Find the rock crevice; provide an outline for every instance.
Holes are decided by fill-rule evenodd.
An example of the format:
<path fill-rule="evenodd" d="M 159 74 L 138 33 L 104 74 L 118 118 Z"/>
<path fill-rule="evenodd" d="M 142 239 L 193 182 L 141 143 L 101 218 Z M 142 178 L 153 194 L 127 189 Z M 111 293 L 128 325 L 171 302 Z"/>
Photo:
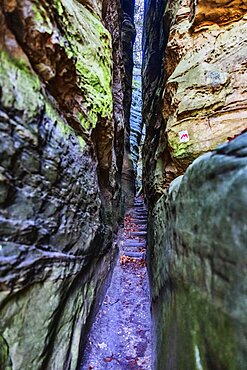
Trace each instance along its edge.
<path fill-rule="evenodd" d="M 124 157 L 124 147 L 129 145 L 125 136 L 128 108 L 124 112 L 124 99 L 127 87 L 125 66 L 122 60 L 124 30 L 122 26 L 123 6 L 119 1 L 81 1 L 73 0 L 41 1 L 20 0 L 11 2 L 5 1 L 0 4 L 0 154 L 1 158 L 0 173 L 0 287 L 1 316 L 0 325 L 0 369 L 76 369 L 81 361 L 80 356 L 90 317 L 112 266 L 116 250 L 113 240 L 113 232 L 118 226 L 122 204 L 121 188 Z M 126 59 L 132 54 L 127 45 L 125 49 Z"/>

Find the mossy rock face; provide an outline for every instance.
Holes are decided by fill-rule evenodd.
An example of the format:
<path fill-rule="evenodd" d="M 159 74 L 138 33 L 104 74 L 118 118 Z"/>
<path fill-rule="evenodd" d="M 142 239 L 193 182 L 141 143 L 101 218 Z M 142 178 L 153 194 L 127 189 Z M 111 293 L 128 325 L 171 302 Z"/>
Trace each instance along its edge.
<path fill-rule="evenodd" d="M 88 129 L 96 126 L 99 117 L 107 118 L 111 119 L 112 113 L 111 70 L 112 67 L 111 52 L 111 39 L 110 35 L 103 25 L 100 19 L 77 1 L 73 0 L 55 0 L 54 5 L 59 15 L 59 24 L 63 27 L 66 38 L 69 44 L 64 46 L 68 58 L 76 58 L 75 67 L 79 77 L 78 84 L 82 91 L 82 93 L 85 97 L 85 106 L 88 111 L 88 117 L 83 118 L 83 115 L 81 115 L 82 124 L 88 125 Z"/>
<path fill-rule="evenodd" d="M 152 201 L 164 193 L 172 180 L 178 176 L 183 175 L 190 164 L 198 157 L 212 150 L 217 146 L 225 142 L 228 138 L 240 134 L 247 126 L 247 96 L 246 69 L 243 70 L 243 61 L 247 52 L 245 37 L 247 30 L 247 21 L 246 17 L 247 7 L 242 0 L 229 1 L 219 0 L 200 0 L 188 2 L 177 0 L 160 1 L 155 8 L 151 1 L 147 4 L 145 14 L 145 32 L 149 37 L 144 37 L 143 86 L 144 110 L 144 120 L 147 126 L 146 145 L 144 145 L 144 164 L 147 175 L 144 179 L 148 188 L 148 196 Z M 161 172 L 159 161 L 163 162 Z"/>
<path fill-rule="evenodd" d="M 9 356 L 9 350 L 8 345 L 5 339 L 0 334 L 0 368 L 4 370 L 12 370 L 11 360 Z"/>
<path fill-rule="evenodd" d="M 46 85 L 47 89 L 55 99 L 59 107 L 71 125 L 77 128 L 87 140 L 99 121 L 112 121 L 113 109 L 111 84 L 112 76 L 112 61 L 111 36 L 104 26 L 99 16 L 98 11 L 88 8 L 76 0 L 58 0 L 51 2 L 43 0 L 30 2 L 20 1 L 11 8 L 6 7 L 5 13 L 12 31 L 21 45 L 35 71 Z"/>
<path fill-rule="evenodd" d="M 40 114 L 43 107 L 43 103 L 44 99 L 40 92 L 40 87 L 41 89 L 39 78 L 31 72 L 27 65 L 22 61 L 12 57 L 7 53 L 0 50 L 0 69 L 1 91 L 1 103 L 5 110 L 14 110 L 23 114 L 23 120 L 28 123 Z"/>
<path fill-rule="evenodd" d="M 242 359 L 238 358 L 238 339 L 237 331 L 240 330 L 239 324 L 233 320 L 223 311 L 199 292 L 192 288 L 180 287 L 179 291 L 175 290 L 171 295 L 164 298 L 165 304 L 159 303 L 158 312 L 158 323 L 164 322 L 163 327 L 159 326 L 157 329 L 158 333 L 157 344 L 158 342 L 157 365 L 157 370 L 186 370 L 188 369 L 195 370 L 228 369 L 226 370 L 243 369 L 245 365 Z"/>
<path fill-rule="evenodd" d="M 246 288 L 247 284 L 245 270 L 247 259 L 247 228 L 246 224 L 247 212 L 247 135 L 246 133 L 219 147 L 215 151 L 198 158 L 187 170 L 184 176 L 174 180 L 166 193 L 158 201 L 149 216 L 150 225 L 148 238 L 150 269 L 157 335 L 157 370 L 191 370 L 231 369 L 246 370 Z"/>
<path fill-rule="evenodd" d="M 0 361 L 1 369 L 6 370 L 19 369 L 32 370 L 42 368 L 52 370 L 69 369 L 73 370 L 77 369 L 81 362 L 81 344 L 86 334 L 88 317 L 91 313 L 96 298 L 107 276 L 108 271 L 105 267 L 111 265 L 113 256 L 112 251 L 100 259 L 95 259 L 88 267 L 82 259 L 69 256 L 43 252 L 36 250 L 34 256 L 26 247 L 25 269 L 19 258 L 12 256 L 11 261 L 18 267 L 19 271 L 12 271 L 12 277 L 6 275 L 3 279 L 7 294 L 0 291 L 1 313 L 0 330 L 4 337 L 0 337 Z M 15 283 L 15 291 L 11 293 L 6 289 Z M 29 272 L 35 270 L 35 275 Z"/>
<path fill-rule="evenodd" d="M 20 369 L 74 370 L 80 366 L 81 345 L 86 335 L 88 318 L 91 314 L 98 293 L 107 276 L 113 257 L 110 202 L 108 212 L 103 209 L 100 192 L 97 155 L 91 135 L 99 123 L 106 134 L 100 137 L 98 144 L 111 149 L 106 154 L 110 159 L 105 172 L 108 176 L 111 169 L 112 189 L 109 198 L 114 191 L 115 171 L 110 167 L 114 149 L 112 143 L 113 137 L 111 77 L 111 39 L 97 14 L 85 7 L 78 1 L 51 2 L 47 1 L 20 1 L 11 3 L 5 2 L 4 14 L 0 13 L 3 38 L 6 42 L 0 52 L 0 212 L 0 275 L 1 281 L 0 304 L 0 368 L 5 370 Z M 117 217 L 117 206 L 114 211 Z"/>
<path fill-rule="evenodd" d="M 20 66 L 17 61 L 2 51 L 0 64 L 1 88 L 2 93 L 1 102 L 2 109 L 1 118 L 1 145 L 0 149 L 2 158 L 1 169 L 0 188 L 1 194 L 2 212 L 5 216 L 0 228 L 0 235 L 5 241 L 3 247 L 8 255 L 7 249 L 12 250 L 12 243 L 20 243 L 18 238 L 20 226 L 23 228 L 21 242 L 27 244 L 36 243 L 40 246 L 50 243 L 56 250 L 61 250 L 76 242 L 75 250 L 80 250 L 83 254 L 90 246 L 91 242 L 101 227 L 99 190 L 97 180 L 96 165 L 94 159 L 90 156 L 88 147 L 82 137 L 78 136 L 41 92 L 40 82 L 33 72 L 25 65 Z M 72 207 L 78 207 L 77 215 L 80 226 L 75 222 Z M 62 213 L 58 213 L 62 202 L 64 202 Z M 69 192 L 71 192 L 71 203 L 67 201 Z M 66 222 L 60 222 L 66 213 Z M 84 238 L 90 228 L 90 237 Z M 7 218 L 4 209 L 9 211 Z M 94 211 L 85 212 L 87 208 Z M 39 222 L 35 221 L 38 214 Z M 74 227 L 72 236 L 72 222 Z M 80 202 L 82 209 L 78 206 Z"/>

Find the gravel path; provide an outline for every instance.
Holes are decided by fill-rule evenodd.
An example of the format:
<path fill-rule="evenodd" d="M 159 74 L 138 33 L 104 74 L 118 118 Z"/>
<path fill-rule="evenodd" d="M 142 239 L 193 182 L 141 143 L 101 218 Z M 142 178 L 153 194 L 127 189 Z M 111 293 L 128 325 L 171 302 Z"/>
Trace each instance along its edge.
<path fill-rule="evenodd" d="M 141 197 L 135 199 L 135 208 L 125 216 L 123 237 L 120 245 L 119 258 L 114 270 L 110 286 L 90 332 L 83 360 L 81 370 L 102 370 L 106 369 L 117 370 L 152 370 L 152 348 L 149 286 L 145 260 L 146 241 L 147 213 Z"/>

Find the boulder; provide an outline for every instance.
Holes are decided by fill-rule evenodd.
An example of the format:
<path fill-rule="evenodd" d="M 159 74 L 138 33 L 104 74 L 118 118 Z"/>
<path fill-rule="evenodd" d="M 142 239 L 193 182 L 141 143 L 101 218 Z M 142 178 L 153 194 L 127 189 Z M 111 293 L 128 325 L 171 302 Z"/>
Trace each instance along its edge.
<path fill-rule="evenodd" d="M 247 260 L 247 227 L 246 223 L 247 209 L 247 134 L 243 134 L 235 139 L 200 157 L 191 164 L 183 177 L 176 179 L 167 192 L 159 199 L 150 216 L 154 221 L 151 231 L 149 228 L 149 257 L 157 335 L 157 370 L 218 369 L 246 370 L 246 314 L 246 293 L 247 282 L 245 273 Z"/>

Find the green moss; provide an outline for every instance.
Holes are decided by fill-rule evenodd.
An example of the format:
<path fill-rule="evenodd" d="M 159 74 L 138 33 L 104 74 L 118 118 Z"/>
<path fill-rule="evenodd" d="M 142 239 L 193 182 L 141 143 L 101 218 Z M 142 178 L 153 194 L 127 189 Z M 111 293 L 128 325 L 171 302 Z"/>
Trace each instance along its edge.
<path fill-rule="evenodd" d="M 87 119 L 83 114 L 79 112 L 77 115 L 77 117 L 83 128 L 84 127 L 86 129 L 90 129 L 90 123 Z"/>
<path fill-rule="evenodd" d="M 58 29 L 62 30 L 62 34 L 58 33 L 57 29 L 53 26 L 46 11 L 40 2 L 36 0 L 32 7 L 34 15 L 34 20 L 39 31 L 58 35 L 57 39 L 60 45 L 65 51 L 69 59 L 74 58 L 77 75 L 77 84 L 81 91 L 84 116 L 78 118 L 84 128 L 89 131 L 96 126 L 99 117 L 108 118 L 112 118 L 112 108 L 113 110 L 111 83 L 112 75 L 111 36 L 103 25 L 99 17 L 77 1 L 73 0 L 54 0 L 53 6 L 58 15 L 57 20 L 60 24 Z"/>
<path fill-rule="evenodd" d="M 192 145 L 192 138 L 190 138 L 190 141 L 181 143 L 179 141 L 178 133 L 176 132 L 170 132 L 168 135 L 168 137 L 169 145 L 172 150 L 172 156 L 175 158 L 186 158 L 186 159 L 191 157 L 191 158 L 192 160 L 194 159 L 193 156 L 191 156 L 191 152 L 190 149 Z"/>
<path fill-rule="evenodd" d="M 86 145 L 86 143 L 82 137 L 80 136 L 78 136 L 78 142 L 81 148 L 84 149 Z"/>
<path fill-rule="evenodd" d="M 43 105 L 43 98 L 40 92 L 40 82 L 37 76 L 34 75 L 23 61 L 11 58 L 6 52 L 0 51 L 0 81 L 2 93 L 1 102 L 4 108 L 11 110 L 15 110 L 23 112 L 24 120 L 30 121 L 39 113 L 41 108 Z"/>
<path fill-rule="evenodd" d="M 56 8 L 59 15 L 60 16 L 62 16 L 64 11 L 62 4 L 60 0 L 54 0 L 54 4 Z"/>
<path fill-rule="evenodd" d="M 72 130 L 69 125 L 66 125 L 59 114 L 58 113 L 55 109 L 50 102 L 46 101 L 45 105 L 46 111 L 47 116 L 54 122 L 56 122 L 62 134 L 66 137 L 68 137 L 70 134 Z"/>
<path fill-rule="evenodd" d="M 87 111 L 87 119 L 80 117 L 83 127 L 87 129 L 95 127 L 99 117 L 112 118 L 112 98 L 111 83 L 112 73 L 111 38 L 109 32 L 105 29 L 97 15 L 93 14 L 84 6 L 73 0 L 55 0 L 54 6 L 61 19 L 61 26 L 63 27 L 68 44 L 65 48 L 68 58 L 76 57 L 76 68 L 78 75 L 78 85 L 82 91 L 84 98 L 83 104 Z"/>
<path fill-rule="evenodd" d="M 12 369 L 10 357 L 9 359 L 9 350 L 8 345 L 5 339 L 0 335 L 0 368 L 6 370 L 10 370 Z"/>
<path fill-rule="evenodd" d="M 24 61 L 11 58 L 6 52 L 0 51 L 0 87 L 2 92 L 1 97 L 1 103 L 4 108 L 11 111 L 18 111 L 22 113 L 23 119 L 26 124 L 31 123 L 35 117 L 40 114 L 45 105 L 47 116 L 54 122 L 56 122 L 61 132 L 66 138 L 72 133 L 73 129 L 67 124 L 66 124 L 62 118 L 52 105 L 51 103 L 47 101 L 42 94 L 39 78 L 30 70 Z M 85 148 L 85 143 L 82 138 L 78 138 L 81 147 Z"/>
<path fill-rule="evenodd" d="M 46 11 L 40 2 L 36 1 L 37 2 L 32 4 L 32 8 L 34 15 L 34 19 L 36 24 L 41 32 L 45 32 L 51 34 L 54 32 L 54 29 L 50 20 L 48 16 Z"/>
<path fill-rule="evenodd" d="M 34 13 L 35 19 L 35 21 L 39 23 L 40 21 L 40 23 L 43 22 L 43 17 L 37 6 L 38 5 L 32 4 L 32 9 Z"/>
<path fill-rule="evenodd" d="M 175 370 L 208 370 L 213 368 L 218 369 L 236 370 L 238 368 L 236 339 L 233 320 L 222 310 L 210 301 L 206 296 L 190 288 L 178 291 L 167 302 L 166 298 L 166 304 L 159 308 L 160 312 L 159 323 L 164 323 L 163 329 L 160 331 L 158 339 L 159 346 L 158 351 L 158 370 L 167 370 L 172 368 Z M 175 363 L 170 368 L 169 360 L 173 356 L 176 358 Z"/>

